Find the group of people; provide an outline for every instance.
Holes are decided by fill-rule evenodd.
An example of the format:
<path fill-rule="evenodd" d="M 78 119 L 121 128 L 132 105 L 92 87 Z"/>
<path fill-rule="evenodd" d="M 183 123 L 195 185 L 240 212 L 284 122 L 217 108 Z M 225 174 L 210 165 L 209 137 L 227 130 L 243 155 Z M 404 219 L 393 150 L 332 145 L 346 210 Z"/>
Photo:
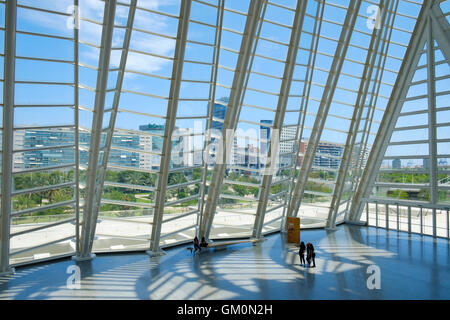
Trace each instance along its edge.
<path fill-rule="evenodd" d="M 313 263 L 312 268 L 316 267 L 315 262 L 315 254 L 314 247 L 311 242 L 310 244 L 309 241 L 305 246 L 305 243 L 301 241 L 300 246 L 299 252 L 300 260 L 300 265 L 301 263 L 304 267 L 305 266 L 307 261 L 309 267 L 311 267 L 311 262 Z M 305 260 L 305 250 L 306 251 L 306 262 Z"/>
<path fill-rule="evenodd" d="M 201 251 L 201 248 L 205 248 L 209 245 L 208 244 L 206 241 L 205 237 L 202 237 L 201 242 L 199 242 L 199 240 L 197 236 L 194 239 L 193 243 L 194 247 L 194 255 L 196 251 Z"/>

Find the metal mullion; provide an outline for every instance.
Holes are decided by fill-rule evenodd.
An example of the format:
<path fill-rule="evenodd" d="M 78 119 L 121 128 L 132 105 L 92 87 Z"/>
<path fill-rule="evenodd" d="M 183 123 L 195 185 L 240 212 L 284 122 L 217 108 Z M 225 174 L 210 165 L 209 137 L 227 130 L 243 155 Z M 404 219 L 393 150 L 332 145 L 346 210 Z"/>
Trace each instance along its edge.
<path fill-rule="evenodd" d="M 118 150 L 126 152 L 144 154 L 148 154 L 153 155 L 160 156 L 163 154 L 156 152 L 139 149 L 135 149 L 118 146 L 112 145 L 108 147 L 106 146 L 105 146 L 100 150 L 103 151 L 110 149 Z"/>
<path fill-rule="evenodd" d="M 52 126 L 51 125 L 47 126 L 43 126 L 17 127 L 13 128 L 14 131 L 27 130 L 32 130 L 49 129 L 60 129 L 58 128 L 65 129 L 74 129 L 75 127 L 75 125 L 56 125 Z"/>
<path fill-rule="evenodd" d="M 34 188 L 24 189 L 12 191 L 11 195 L 14 196 L 20 195 L 22 194 L 33 193 L 51 190 L 61 188 L 73 186 L 75 185 L 75 181 L 71 181 L 69 182 L 59 184 L 46 186 L 42 186 Z"/>
<path fill-rule="evenodd" d="M 186 182 L 173 185 L 167 185 L 166 190 L 169 190 L 178 188 L 195 184 L 198 184 L 202 181 L 199 179 L 197 180 L 188 181 Z"/>
<path fill-rule="evenodd" d="M 61 40 L 74 41 L 74 39 L 69 37 L 60 36 L 56 35 L 46 34 L 34 32 L 25 31 L 21 30 L 16 30 L 17 35 L 18 34 L 29 35 L 33 36 L 50 38 L 55 39 Z"/>
<path fill-rule="evenodd" d="M 169 77 L 165 77 L 160 75 L 148 73 L 140 71 L 133 70 L 127 69 L 125 69 L 124 73 L 131 73 L 145 76 L 149 77 L 162 79 L 165 80 L 169 80 L 170 82 L 171 78 Z"/>
<path fill-rule="evenodd" d="M 197 228 L 197 225 L 195 224 L 190 226 L 171 232 L 166 234 L 162 234 L 164 235 L 160 236 L 160 239 L 163 239 L 169 237 L 173 235 L 178 234 L 184 231 L 191 230 L 189 229 Z"/>
<path fill-rule="evenodd" d="M 389 142 L 388 144 L 389 146 L 398 145 L 405 145 L 418 144 L 422 144 L 429 143 L 429 140 L 412 140 L 408 141 L 404 141 L 394 142 Z"/>
<path fill-rule="evenodd" d="M 78 66 L 87 68 L 92 70 L 97 71 L 99 70 L 98 67 L 93 66 L 86 63 L 80 62 L 77 63 Z M 77 42 L 78 44 L 78 41 Z"/>
<path fill-rule="evenodd" d="M 28 152 L 37 151 L 47 150 L 58 149 L 69 148 L 73 148 L 76 146 L 72 144 L 73 145 L 61 145 L 47 146 L 35 148 L 29 148 L 12 150 L 12 153 Z M 4 154 L 7 152 L 3 151 Z"/>
<path fill-rule="evenodd" d="M 74 83 L 62 82 L 55 82 L 37 81 L 32 81 L 20 80 L 16 80 L 15 83 L 18 84 L 22 84 L 41 85 L 55 85 L 68 86 L 72 86 L 76 85 Z"/>
<path fill-rule="evenodd" d="M 42 226 L 14 233 L 13 232 L 10 236 L 10 238 L 17 236 L 34 232 L 57 226 L 60 225 L 73 222 L 76 221 L 76 218 L 68 218 L 70 219 L 65 219 L 57 222 L 46 224 Z"/>
<path fill-rule="evenodd" d="M 73 167 L 77 166 L 76 165 L 75 163 L 71 164 L 68 164 L 56 166 L 43 167 L 35 168 L 31 168 L 19 171 L 12 172 L 13 175 L 18 174 L 32 173 L 35 172 L 51 170 L 68 168 Z"/>
<path fill-rule="evenodd" d="M 80 44 L 86 45 L 90 47 L 92 47 L 98 49 L 102 49 L 101 45 L 96 45 L 98 44 L 93 43 L 83 40 L 79 39 L 78 42 Z"/>
<path fill-rule="evenodd" d="M 269 60 L 281 63 L 283 63 L 284 65 L 285 61 L 280 59 L 274 58 L 260 54 L 256 54 L 255 52 L 254 56 L 268 60 Z"/>
<path fill-rule="evenodd" d="M 176 40 L 176 37 L 171 36 L 159 33 L 158 33 L 151 31 L 139 28 L 133 27 L 132 30 L 134 31 L 143 33 L 160 37 L 173 40 Z"/>
<path fill-rule="evenodd" d="M 154 57 L 171 61 L 174 61 L 174 58 L 152 53 L 143 51 L 142 50 L 132 49 L 128 49 L 129 52 L 140 54 L 148 56 Z M 124 49 L 120 48 L 121 51 Z"/>
<path fill-rule="evenodd" d="M 71 237 L 66 237 L 61 239 L 49 242 L 36 246 L 20 250 L 13 252 L 10 253 L 10 257 L 27 252 L 41 248 L 47 246 L 54 244 L 55 244 L 75 238 L 75 236 L 69 236 Z"/>
<path fill-rule="evenodd" d="M 209 93 L 209 104 L 206 125 L 206 134 L 203 147 L 203 155 L 207 151 L 209 151 L 208 145 L 211 140 L 211 132 L 213 117 L 213 109 L 215 100 L 218 70 L 219 66 L 220 49 L 222 33 L 225 0 L 219 0 L 218 3 L 216 21 L 217 28 L 215 33 L 213 58 L 212 63 L 210 81 L 211 83 Z M 202 172 L 199 194 L 200 194 L 198 205 L 197 225 L 200 226 L 202 223 L 203 213 L 205 201 L 205 195 L 207 188 L 208 165 L 208 161 L 204 161 L 204 166 Z M 197 233 L 199 231 L 197 227 Z"/>
<path fill-rule="evenodd" d="M 47 210 L 64 206 L 70 206 L 75 204 L 75 200 L 71 199 L 71 200 L 64 201 L 47 205 L 31 208 L 16 211 L 12 212 L 11 217 L 21 216 L 26 214 L 30 214 L 36 212 L 43 211 Z"/>
<path fill-rule="evenodd" d="M 270 108 L 259 106 L 247 104 L 243 104 L 243 107 L 251 108 L 267 111 L 272 112 L 276 112 L 276 110 Z"/>
<path fill-rule="evenodd" d="M 140 224 L 151 225 L 151 222 L 144 221 L 130 220 L 126 218 L 116 218 L 104 216 L 100 216 L 99 220 L 104 220 L 117 221 L 127 223 Z"/>
<path fill-rule="evenodd" d="M 428 16 L 427 35 L 426 34 L 427 52 L 426 54 L 427 58 L 427 78 L 428 100 L 428 128 L 430 164 L 429 172 L 430 182 L 430 201 L 434 206 L 438 201 L 437 158 L 437 143 L 436 120 L 436 102 L 435 71 L 434 66 L 435 56 L 433 32 L 434 28 L 432 23 L 433 21 L 431 16 Z M 437 237 L 437 221 L 436 216 L 437 212 L 434 208 L 432 211 L 433 231 L 433 237 Z"/>
<path fill-rule="evenodd" d="M 153 94 L 140 92 L 126 89 L 121 89 L 120 93 L 129 93 L 143 96 L 155 98 L 165 100 L 169 100 L 169 98 L 167 97 L 157 95 Z"/>
<path fill-rule="evenodd" d="M 145 113 L 131 110 L 122 108 L 118 108 L 118 112 L 120 112 L 134 114 L 148 117 L 155 118 L 164 119 L 167 117 L 163 116 L 154 114 Z M 147 132 L 139 132 L 139 134 L 156 136 L 161 137 L 163 136 L 161 135 L 155 134 L 151 134 Z M 130 129 L 121 129 L 117 128 L 114 130 L 132 130 Z M 123 89 L 122 92 L 124 92 Z"/>
<path fill-rule="evenodd" d="M 136 190 L 149 191 L 151 192 L 157 190 L 153 187 L 149 186 L 137 185 L 121 183 L 109 181 L 104 181 L 104 186 L 116 187 L 121 188 L 132 189 Z"/>
<path fill-rule="evenodd" d="M 222 132 L 223 141 L 225 141 L 226 147 L 222 143 L 219 150 L 219 158 L 225 156 L 225 163 L 215 163 L 210 185 L 210 191 L 207 199 L 205 212 L 203 212 L 200 228 L 200 234 L 208 239 L 210 233 L 214 217 L 218 199 L 221 194 L 220 186 L 223 180 L 229 154 L 228 151 L 231 147 L 231 143 L 223 133 L 228 134 L 229 129 L 235 130 L 238 122 L 248 82 L 250 72 L 254 59 L 259 36 L 261 31 L 262 23 L 260 23 L 264 16 L 267 3 L 262 3 L 252 0 L 250 4 L 240 48 L 236 69 L 233 79 L 233 84 L 231 89 L 229 102 Z"/>
<path fill-rule="evenodd" d="M 166 202 L 164 203 L 164 207 L 173 205 L 189 201 L 196 199 L 198 199 L 199 195 L 200 194 L 195 194 L 197 195 L 194 195 L 180 199 L 179 199 L 172 201 Z"/>
<path fill-rule="evenodd" d="M 247 182 L 238 181 L 234 180 L 224 179 L 223 182 L 225 184 L 239 185 L 244 186 L 255 187 L 259 188 L 260 186 L 260 184 Z"/>
<path fill-rule="evenodd" d="M 109 199 L 105 198 L 102 198 L 101 200 L 101 204 L 114 204 L 118 205 L 135 207 L 148 208 L 154 208 L 154 205 L 149 203 L 137 202 L 126 201 Z"/>
<path fill-rule="evenodd" d="M 25 60 L 37 61 L 50 62 L 58 63 L 73 64 L 74 62 L 70 60 L 55 59 L 43 58 L 35 57 L 19 56 L 15 56 L 16 59 Z"/>
<path fill-rule="evenodd" d="M 394 131 L 404 131 L 420 129 L 424 129 L 428 128 L 428 125 L 415 125 L 417 126 L 413 126 L 397 127 L 392 130 Z"/>
<path fill-rule="evenodd" d="M 262 40 L 276 44 L 288 47 L 289 45 L 289 43 L 286 43 L 272 39 L 267 38 L 263 37 L 262 38 L 260 35 L 259 40 Z"/>
<path fill-rule="evenodd" d="M 306 114 L 308 110 L 308 103 L 313 75 L 315 70 L 315 64 L 317 56 L 317 50 L 320 37 L 319 36 L 321 31 L 325 4 L 324 2 L 319 2 L 316 12 L 316 17 L 313 17 L 315 22 L 314 23 L 313 36 L 309 52 L 307 68 L 307 72 L 305 76 L 305 85 L 303 88 L 301 105 L 297 125 L 296 136 L 295 140 L 298 141 L 296 147 L 296 151 L 291 159 L 294 164 L 290 170 L 291 182 L 289 186 L 289 194 L 287 204 L 283 211 L 283 216 L 289 215 L 289 208 L 291 204 L 295 187 L 297 183 L 297 176 L 296 174 L 298 161 L 300 153 L 301 140 L 303 136 L 303 131 L 305 128 L 305 124 Z"/>
<path fill-rule="evenodd" d="M 61 15 L 70 17 L 71 15 L 70 13 L 66 13 L 53 10 L 46 9 L 37 7 L 33 7 L 21 4 L 18 4 L 17 7 L 20 8 L 32 10 L 37 11 L 54 14 L 57 15 Z"/>
<path fill-rule="evenodd" d="M 247 91 L 248 90 L 261 93 L 270 95 L 274 96 L 278 96 L 279 94 L 280 93 L 271 92 L 263 90 L 253 88 L 249 87 L 247 87 Z"/>
<path fill-rule="evenodd" d="M 367 160 L 366 168 L 371 168 L 363 171 L 360 181 L 354 194 L 354 198 L 349 213 L 349 220 L 354 221 L 359 220 L 362 212 L 363 200 L 368 193 L 374 181 L 378 170 L 387 147 L 386 141 L 390 140 L 398 115 L 401 111 L 401 102 L 406 95 L 409 83 L 413 80 L 414 68 L 418 63 L 420 56 L 418 53 L 423 47 L 424 41 L 424 34 L 427 22 L 425 18 L 429 10 L 431 2 L 424 2 L 421 9 L 418 19 L 401 67 L 393 89 L 377 135 L 371 151 Z"/>
<path fill-rule="evenodd" d="M 17 0 L 10 0 L 5 5 L 5 23 L 4 46 L 4 72 L 3 95 L 3 117 L 2 140 L 1 201 L 0 234 L 0 275 L 12 274 L 15 271 L 9 267 L 10 247 L 10 230 L 12 211 L 12 200 L 11 194 L 13 186 L 12 183 L 13 159 L 13 139 L 14 135 L 13 131 L 14 123 L 14 104 L 15 88 L 14 84 L 15 74 L 16 29 L 17 21 Z"/>
<path fill-rule="evenodd" d="M 74 117 L 75 131 L 74 135 L 75 141 L 75 170 L 74 174 L 75 180 L 74 196 L 75 200 L 75 223 L 76 251 L 75 255 L 79 255 L 80 251 L 80 181 L 80 165 L 79 142 L 79 132 L 80 128 L 79 123 L 79 29 L 76 21 L 74 21 L 74 57 L 74 84 L 75 82 L 74 91 Z M 79 8 L 79 0 L 74 0 L 74 9 Z"/>
<path fill-rule="evenodd" d="M 108 76 L 108 72 L 110 63 L 113 33 L 116 8 L 116 0 L 110 0 L 104 3 L 103 23 L 100 53 L 95 94 L 94 116 L 92 122 L 92 130 L 89 154 L 88 171 L 86 181 L 86 197 L 83 210 L 83 225 L 80 245 L 81 249 L 77 257 L 80 260 L 92 259 L 92 249 L 97 221 L 96 217 L 98 213 L 94 212 L 97 178 L 98 162 L 100 151 L 101 133 L 105 105 Z"/>
<path fill-rule="evenodd" d="M 103 23 L 99 21 L 92 19 L 84 17 L 79 16 L 81 17 L 79 18 L 81 21 L 85 21 L 96 25 L 101 26 L 103 27 Z"/>
<path fill-rule="evenodd" d="M 182 214 L 175 217 L 173 217 L 163 220 L 162 223 L 163 224 L 167 222 L 168 222 L 180 219 L 194 214 L 198 214 L 199 211 L 198 210 L 194 210 Z"/>
<path fill-rule="evenodd" d="M 115 169 L 120 170 L 127 170 L 140 172 L 147 173 L 158 174 L 159 172 L 160 171 L 145 169 L 134 167 L 129 167 L 116 165 L 112 165 L 108 164 L 107 168 Z"/>
<path fill-rule="evenodd" d="M 314 125 L 303 162 L 299 177 L 295 189 L 293 199 L 288 211 L 289 216 L 297 215 L 301 202 L 305 188 L 314 160 L 314 155 L 318 146 L 321 135 L 324 128 L 330 106 L 334 95 L 335 89 L 339 79 L 339 74 L 343 64 L 356 20 L 359 9 L 361 4 L 361 0 L 351 0 L 347 12 L 344 24 L 342 28 L 338 46 L 337 46 L 330 73 L 327 80 L 327 84 L 322 96 L 321 102 L 319 107 Z"/>
<path fill-rule="evenodd" d="M 214 44 L 212 44 L 204 42 L 196 41 L 192 40 L 188 40 L 185 42 L 189 43 L 203 46 L 210 47 L 214 47 Z"/>
<path fill-rule="evenodd" d="M 214 7 L 212 8 L 218 9 L 218 6 L 215 5 L 204 1 L 198 0 L 193 0 L 194 2 L 202 4 L 207 6 Z"/>
<path fill-rule="evenodd" d="M 249 72 L 252 74 L 256 74 L 258 75 L 267 77 L 279 80 L 283 80 L 282 77 L 280 77 L 272 75 L 265 73 L 260 72 L 252 70 Z"/>
<path fill-rule="evenodd" d="M 136 6 L 136 9 L 152 13 L 159 15 L 160 15 L 176 19 L 180 19 L 179 18 L 178 16 L 167 13 L 160 11 L 155 10 L 146 8 L 144 7 Z M 123 5 L 130 6 L 127 4 L 123 4 Z M 122 6 L 122 2 L 121 4 Z"/>
<path fill-rule="evenodd" d="M 169 95 L 170 97 L 167 110 L 166 121 L 164 133 L 164 140 L 162 154 L 160 164 L 160 174 L 158 178 L 157 188 L 157 192 L 155 200 L 155 204 L 149 254 L 157 255 L 161 253 L 160 246 L 161 227 L 163 218 L 165 204 L 166 190 L 170 165 L 171 148 L 173 131 L 175 126 L 182 75 L 184 61 L 187 36 L 189 24 L 190 13 L 192 1 L 186 0 L 181 3 L 180 12 L 180 16 L 178 22 L 177 41 L 175 49 L 172 71 L 172 78 Z"/>

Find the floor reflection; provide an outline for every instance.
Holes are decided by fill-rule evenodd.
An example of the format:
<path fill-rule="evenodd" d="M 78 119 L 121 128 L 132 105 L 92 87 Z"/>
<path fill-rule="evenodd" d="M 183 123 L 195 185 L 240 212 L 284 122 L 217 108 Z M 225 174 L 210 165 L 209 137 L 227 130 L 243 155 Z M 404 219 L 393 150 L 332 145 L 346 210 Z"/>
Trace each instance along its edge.
<path fill-rule="evenodd" d="M 269 236 L 260 245 L 243 244 L 231 246 L 226 250 L 216 251 L 211 250 L 193 257 L 184 246 L 167 250 L 166 256 L 151 258 L 144 254 L 136 253 L 99 255 L 93 261 L 77 263 L 69 259 L 17 269 L 13 276 L 0 278 L 0 299 L 216 299 L 450 299 L 449 244 L 446 240 L 408 234 L 396 231 L 343 225 L 336 230 L 305 230 L 301 232 L 301 241 L 312 242 L 316 250 L 316 268 L 305 268 L 300 265 L 297 246 L 286 243 L 285 235 L 280 233 Z M 371 264 L 379 266 L 381 274 L 381 290 L 369 290 L 367 286 L 368 268 Z M 81 274 L 80 289 L 68 289 L 67 284 L 67 268 L 75 264 L 79 265 Z"/>

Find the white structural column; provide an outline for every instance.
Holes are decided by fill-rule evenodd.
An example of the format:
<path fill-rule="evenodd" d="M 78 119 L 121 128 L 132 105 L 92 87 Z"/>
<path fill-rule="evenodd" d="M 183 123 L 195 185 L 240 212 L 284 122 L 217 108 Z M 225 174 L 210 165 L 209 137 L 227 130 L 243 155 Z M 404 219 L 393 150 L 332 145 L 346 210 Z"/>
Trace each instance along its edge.
<path fill-rule="evenodd" d="M 439 1 L 436 1 L 431 9 L 429 13 L 431 17 L 432 29 L 433 38 L 438 42 L 440 48 L 448 63 L 450 63 L 450 25 L 446 17 L 443 13 L 439 5 Z"/>
<path fill-rule="evenodd" d="M 76 258 L 80 260 L 92 259 L 91 249 L 94 239 L 97 220 L 94 211 L 96 201 L 96 186 L 98 182 L 98 167 L 102 128 L 106 94 L 112 44 L 112 40 L 115 16 L 116 4 L 116 0 L 107 0 L 105 3 L 101 44 L 95 98 L 94 111 L 91 137 L 89 151 L 89 159 L 85 195 L 85 202 L 83 210 L 83 216 L 81 240 L 81 248 L 80 255 Z"/>
<path fill-rule="evenodd" d="M 436 99 L 435 76 L 435 58 L 434 45 L 432 21 L 431 14 L 426 18 L 428 19 L 427 30 L 427 42 L 426 46 L 427 64 L 427 78 L 428 100 L 428 125 L 429 147 L 429 163 L 430 185 L 430 201 L 434 206 L 438 201 L 438 192 L 437 187 L 438 183 L 437 178 L 437 143 L 436 120 Z M 432 208 L 433 236 L 436 237 L 437 233 L 437 229 L 436 208 Z"/>
<path fill-rule="evenodd" d="M 125 71 L 125 68 L 128 55 L 128 51 L 131 39 L 132 30 L 136 9 L 136 0 L 131 0 L 127 23 L 127 28 L 124 37 L 121 58 L 119 64 L 118 76 L 116 81 L 115 92 L 111 109 L 111 114 L 108 127 L 107 128 L 107 135 L 105 145 L 102 149 L 104 152 L 101 165 L 99 169 L 100 170 L 95 187 L 94 203 L 92 210 L 92 217 L 93 221 L 97 221 L 98 217 L 105 177 L 106 175 L 108 160 L 112 142 L 117 114 Z M 95 229 L 96 223 L 93 226 L 92 234 L 95 235 Z M 89 251 L 92 251 L 92 242 L 91 240 Z"/>
<path fill-rule="evenodd" d="M 17 4 L 16 0 L 7 0 L 5 6 L 5 29 L 4 36 L 5 40 L 4 47 L 4 72 L 3 95 L 3 120 L 2 143 L 1 201 L 0 240 L 0 275 L 14 272 L 9 266 L 10 224 L 12 205 L 11 195 L 12 187 L 12 178 L 13 158 L 12 154 L 13 148 L 14 96 L 15 66 L 16 34 L 17 10 Z"/>
<path fill-rule="evenodd" d="M 363 173 L 361 179 L 354 196 L 350 209 L 349 220 L 353 222 L 359 221 L 364 205 L 364 199 L 369 195 L 383 158 L 402 106 L 402 101 L 406 96 L 409 85 L 414 75 L 414 71 L 420 58 L 420 54 L 423 49 L 426 38 L 425 35 L 428 13 L 434 1 L 425 1 L 421 9 L 398 75 L 395 83 L 387 106 L 373 145 L 367 161 L 366 168 Z"/>
<path fill-rule="evenodd" d="M 217 203 L 225 173 L 227 163 L 233 141 L 233 137 L 226 136 L 230 129 L 233 133 L 236 128 L 239 116 L 241 97 L 242 99 L 243 89 L 255 36 L 259 22 L 263 6 L 264 1 L 258 0 L 252 0 L 249 6 L 248 14 L 235 71 L 226 114 L 223 125 L 221 142 L 216 162 L 214 168 L 209 188 L 208 195 L 201 222 L 199 235 L 208 238 L 216 209 Z"/>
<path fill-rule="evenodd" d="M 216 24 L 217 28 L 215 34 L 213 58 L 210 82 L 209 104 L 206 125 L 206 131 L 204 137 L 203 155 L 208 154 L 206 160 L 204 159 L 203 165 L 202 180 L 199 203 L 199 213 L 197 221 L 197 233 L 202 220 L 202 214 L 204 207 L 205 201 L 204 197 L 206 192 L 209 163 L 209 145 L 211 141 L 211 134 L 213 118 L 213 113 L 215 101 L 219 59 L 220 55 L 220 46 L 221 42 L 223 21 L 225 0 L 219 0 L 218 4 Z"/>
<path fill-rule="evenodd" d="M 381 13 L 380 28 L 374 28 L 372 34 L 371 40 L 366 58 L 355 107 L 353 112 L 352 119 L 344 150 L 343 157 L 340 165 L 327 220 L 326 227 L 331 229 L 335 227 L 337 214 L 339 210 L 339 206 L 344 188 L 348 171 L 351 161 L 355 143 L 367 96 L 372 80 L 372 75 L 375 65 L 376 57 L 377 59 L 379 45 L 382 37 L 382 33 L 387 31 L 385 25 L 388 10 L 384 9 L 384 1 L 381 1 L 380 6 Z M 392 10 L 393 0 L 389 9 Z"/>
<path fill-rule="evenodd" d="M 306 1 L 298 0 L 292 28 L 288 51 L 286 60 L 277 108 L 272 130 L 270 141 L 274 141 L 275 135 L 279 135 L 275 141 L 279 141 L 284 120 L 287 103 L 296 62 L 301 33 L 306 9 Z M 261 236 L 262 228 L 264 221 L 266 208 L 268 203 L 273 174 L 277 172 L 276 167 L 276 159 L 278 156 L 278 145 L 271 143 L 269 147 L 267 159 L 271 162 L 266 165 L 265 171 L 260 190 L 260 194 L 252 237 L 259 239 Z"/>
<path fill-rule="evenodd" d="M 75 204 L 76 225 L 75 236 L 76 246 L 75 250 L 77 257 L 80 253 L 80 206 L 80 200 L 79 173 L 80 169 L 79 144 L 79 21 L 79 0 L 74 0 L 75 11 L 74 14 L 74 82 L 74 122 L 75 126 L 74 130 L 75 148 L 74 156 L 75 160 L 75 188 L 74 186 Z"/>
<path fill-rule="evenodd" d="M 321 100 L 309 141 L 308 145 L 300 171 L 299 177 L 288 209 L 288 216 L 296 216 L 302 200 L 306 185 L 314 160 L 315 153 L 321 137 L 331 103 L 348 47 L 361 4 L 361 0 L 351 0 L 348 7 L 347 12 L 331 67 L 327 81 Z"/>
<path fill-rule="evenodd" d="M 176 119 L 183 66 L 189 22 L 191 6 L 192 0 L 183 0 L 181 3 L 179 19 L 178 23 L 177 40 L 175 49 L 170 91 L 164 133 L 164 138 L 160 165 L 160 169 L 157 186 L 151 238 L 149 255 L 158 255 L 162 253 L 159 244 L 165 203 L 167 183 L 170 167 L 170 163 L 172 144 L 172 135 L 174 130 Z"/>

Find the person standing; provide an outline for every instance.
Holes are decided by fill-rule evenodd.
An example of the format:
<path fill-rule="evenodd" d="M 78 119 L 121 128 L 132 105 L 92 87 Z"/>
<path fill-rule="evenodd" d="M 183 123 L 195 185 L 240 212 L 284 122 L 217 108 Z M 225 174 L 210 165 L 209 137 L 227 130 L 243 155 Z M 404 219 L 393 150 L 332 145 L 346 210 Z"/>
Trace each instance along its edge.
<path fill-rule="evenodd" d="M 201 251 L 201 247 L 200 247 L 198 238 L 197 235 L 194 239 L 193 243 L 194 245 L 194 255 L 195 253 L 195 252 L 200 251 Z"/>
<path fill-rule="evenodd" d="M 205 237 L 202 237 L 202 239 L 200 243 L 200 247 L 202 248 L 203 246 L 204 248 L 208 247 L 208 243 L 206 241 Z"/>
<path fill-rule="evenodd" d="M 303 241 L 300 244 L 299 254 L 300 258 L 300 264 L 302 264 L 302 266 L 305 266 L 306 263 L 304 254 L 305 254 L 306 247 Z"/>
<path fill-rule="evenodd" d="M 311 243 L 308 242 L 306 245 L 307 256 L 306 258 L 308 265 L 308 267 L 310 267 L 311 261 Z"/>
<path fill-rule="evenodd" d="M 310 249 L 311 257 L 313 264 L 312 268 L 315 268 L 316 267 L 315 262 L 315 254 L 314 247 L 310 242 Z"/>

